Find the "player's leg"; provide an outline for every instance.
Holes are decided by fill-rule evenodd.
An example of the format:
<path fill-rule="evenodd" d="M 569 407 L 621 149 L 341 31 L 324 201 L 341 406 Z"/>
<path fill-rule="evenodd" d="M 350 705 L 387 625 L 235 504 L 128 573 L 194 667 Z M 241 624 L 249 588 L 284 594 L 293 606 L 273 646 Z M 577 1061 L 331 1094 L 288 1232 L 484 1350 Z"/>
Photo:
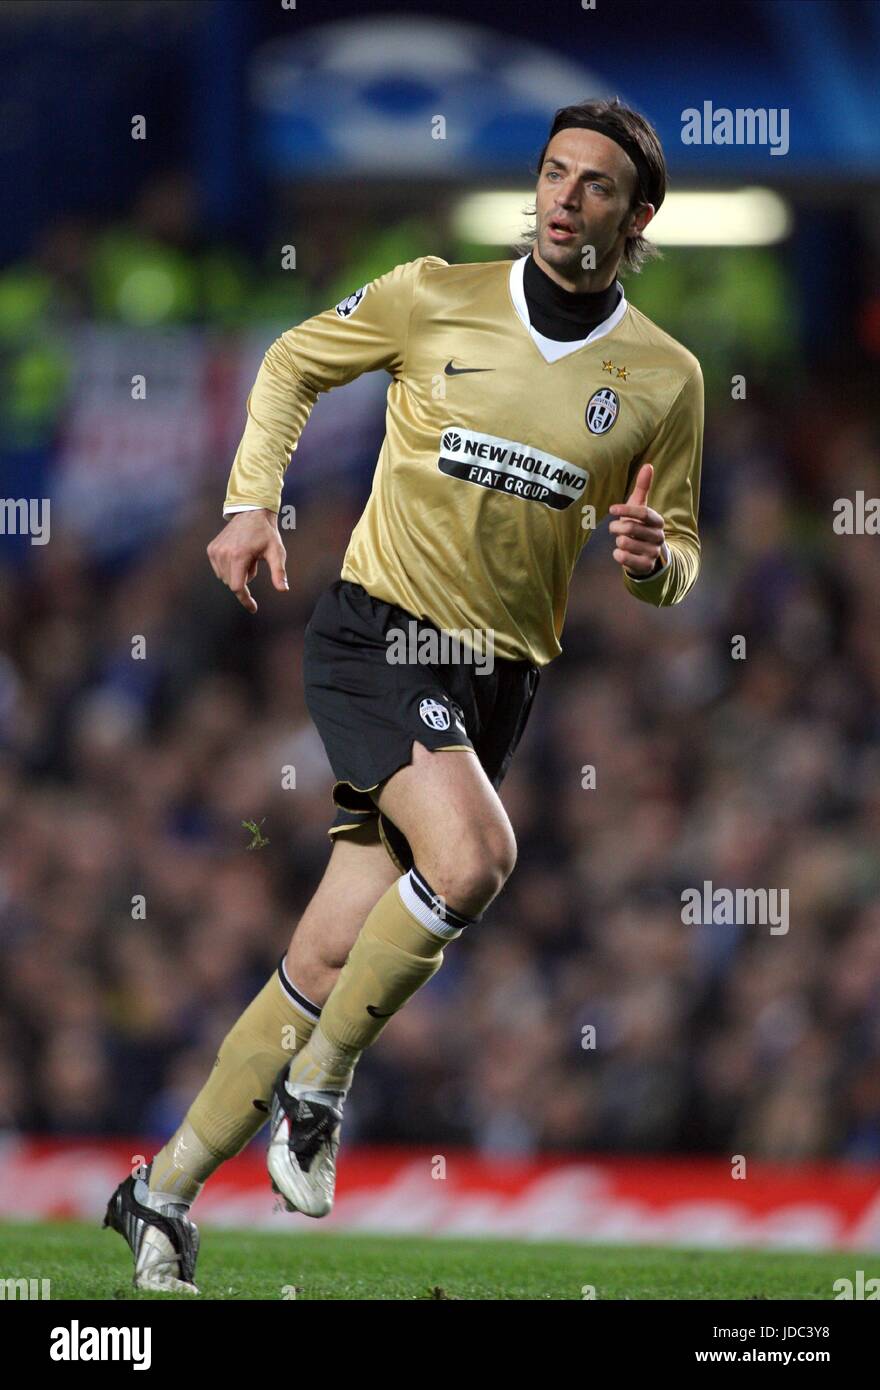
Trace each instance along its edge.
<path fill-rule="evenodd" d="M 440 632 L 429 622 L 371 595 L 360 585 L 340 579 L 320 598 L 305 634 L 303 672 L 307 703 L 336 777 L 335 798 L 342 807 L 380 806 L 382 830 L 392 852 L 399 838 L 405 851 L 400 863 L 411 867 L 378 900 L 351 950 L 309 1042 L 277 1078 L 273 1096 L 268 1166 L 274 1184 L 293 1208 L 318 1217 L 332 1206 L 341 1109 L 358 1058 L 391 1016 L 440 967 L 444 943 L 455 938 L 490 903 L 514 865 L 516 842 L 496 791 L 523 730 L 537 685 L 537 668 L 525 661 L 497 661 L 486 671 L 465 661 L 425 665 L 418 655 L 409 661 L 392 660 L 401 633 L 435 638 Z"/>
<path fill-rule="evenodd" d="M 374 905 L 400 874 L 379 838 L 378 816 L 373 816 L 362 827 L 334 836 L 334 848 L 324 876 L 294 931 L 284 964 L 287 977 L 308 999 L 322 1005 L 329 995 L 363 924 Z"/>
<path fill-rule="evenodd" d="M 411 762 L 388 779 L 374 797 L 379 806 L 405 836 L 413 852 L 414 867 L 389 887 L 368 915 L 308 1043 L 280 1075 L 276 1084 L 268 1165 L 274 1184 L 294 1209 L 317 1217 L 332 1207 L 335 1158 L 342 1107 L 359 1055 L 377 1038 L 387 1021 L 441 966 L 444 946 L 480 915 L 503 886 L 515 863 L 515 842 L 509 819 L 474 751 L 431 751 L 415 742 Z"/>
<path fill-rule="evenodd" d="M 194 1200 L 204 1181 L 224 1160 L 238 1153 L 265 1123 L 273 1082 L 282 1062 L 304 1045 L 311 1033 L 340 968 L 372 908 L 396 876 L 373 823 L 349 835 L 336 838 L 323 878 L 298 924 L 281 970 L 276 971 L 222 1041 L 212 1073 L 188 1111 L 183 1127 L 153 1159 L 150 1188 L 172 1199 Z"/>
<path fill-rule="evenodd" d="M 411 763 L 398 771 L 381 789 L 376 798 L 380 811 L 403 832 L 411 848 L 413 860 L 436 894 L 458 913 L 473 918 L 480 915 L 497 895 L 514 867 L 517 847 L 509 818 L 474 751 L 467 749 L 444 752 L 431 751 L 418 742 L 414 743 Z"/>
<path fill-rule="evenodd" d="M 207 1179 L 227 1159 L 240 1151 L 267 1120 L 273 1085 L 282 1062 L 308 1040 L 340 968 L 371 909 L 399 874 L 378 837 L 377 816 L 363 826 L 336 837 L 325 875 L 297 926 L 288 953 L 279 968 L 233 1026 L 221 1044 L 213 1069 L 176 1133 L 152 1160 L 147 1181 L 132 1177 L 122 1182 L 109 1203 L 106 1222 L 128 1239 L 136 1259 L 135 1285 L 192 1292 L 199 1233 L 186 1214 Z"/>

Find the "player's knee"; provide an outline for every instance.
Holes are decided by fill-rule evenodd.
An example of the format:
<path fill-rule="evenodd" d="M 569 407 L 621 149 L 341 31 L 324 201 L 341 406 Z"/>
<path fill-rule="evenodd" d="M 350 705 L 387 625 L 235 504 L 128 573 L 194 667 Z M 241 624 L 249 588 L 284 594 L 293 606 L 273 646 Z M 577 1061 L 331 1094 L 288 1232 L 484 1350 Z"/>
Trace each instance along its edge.
<path fill-rule="evenodd" d="M 516 863 L 517 853 L 516 841 L 510 823 L 506 819 L 498 825 L 497 829 L 491 838 L 487 850 L 488 855 L 499 878 L 498 891 L 502 887 L 512 873 Z"/>
<path fill-rule="evenodd" d="M 307 940 L 299 941 L 295 936 L 285 958 L 285 966 L 288 976 L 308 999 L 314 1001 L 326 998 L 332 988 L 347 957 L 347 948 L 342 944 L 333 940 L 311 937 Z"/>
<path fill-rule="evenodd" d="M 345 964 L 351 947 L 342 941 L 335 941 L 331 938 L 325 942 L 316 942 L 313 951 L 313 962 L 316 969 L 328 972 L 338 972 Z"/>
<path fill-rule="evenodd" d="M 499 893 L 513 869 L 516 859 L 516 842 L 508 822 L 495 825 L 483 826 L 468 838 L 465 847 L 458 846 L 455 855 L 444 863 L 439 875 L 445 886 L 445 895 L 452 906 L 471 917 L 483 911 Z"/>

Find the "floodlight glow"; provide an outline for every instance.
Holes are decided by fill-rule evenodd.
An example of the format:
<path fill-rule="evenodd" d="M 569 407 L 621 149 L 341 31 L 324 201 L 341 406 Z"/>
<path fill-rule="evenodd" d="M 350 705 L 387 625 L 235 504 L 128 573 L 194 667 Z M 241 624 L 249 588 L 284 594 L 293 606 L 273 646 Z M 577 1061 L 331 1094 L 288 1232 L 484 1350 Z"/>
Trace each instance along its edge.
<path fill-rule="evenodd" d="M 779 194 L 767 188 L 751 187 L 735 190 L 671 192 L 647 230 L 648 238 L 661 246 L 753 246 L 775 244 L 790 234 L 793 219 L 789 205 Z M 533 223 L 526 213 L 527 208 L 534 205 L 534 192 L 525 190 L 495 190 L 470 193 L 461 198 L 453 213 L 453 230 L 461 238 L 478 244 L 508 246 L 518 241 Z"/>

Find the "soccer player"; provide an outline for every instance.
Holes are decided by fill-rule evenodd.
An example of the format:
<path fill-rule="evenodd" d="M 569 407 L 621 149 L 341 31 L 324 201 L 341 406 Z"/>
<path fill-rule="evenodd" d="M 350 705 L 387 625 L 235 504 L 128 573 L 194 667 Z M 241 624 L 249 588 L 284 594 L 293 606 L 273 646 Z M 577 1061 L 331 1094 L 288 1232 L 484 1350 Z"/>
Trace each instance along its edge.
<path fill-rule="evenodd" d="M 627 302 L 617 275 L 621 262 L 635 272 L 655 251 L 642 235 L 666 195 L 665 161 L 656 133 L 644 118 L 616 101 L 587 101 L 557 111 L 539 163 L 532 250 L 514 260 L 452 266 L 431 255 L 397 267 L 279 338 L 267 351 L 254 386 L 224 508 L 228 523 L 207 549 L 212 568 L 250 613 L 257 609 L 249 587 L 263 560 L 278 591 L 288 588 L 277 520 L 284 474 L 318 394 L 380 367 L 390 373 L 385 434 L 370 498 L 349 542 L 340 577 L 319 599 L 304 636 L 306 698 L 335 774 L 332 849 L 326 871 L 277 970 L 221 1043 L 214 1069 L 176 1133 L 153 1159 L 146 1179 L 127 1178 L 110 1201 L 106 1223 L 125 1234 L 135 1254 L 135 1285 L 192 1290 L 199 1233 L 186 1213 L 209 1176 L 258 1132 L 271 1105 L 268 1165 L 273 1185 L 291 1209 L 322 1217 L 332 1206 L 341 1117 L 358 1059 L 390 1019 L 442 964 L 444 948 L 476 924 L 514 868 L 515 837 L 497 792 L 526 723 L 543 667 L 559 654 L 569 581 L 581 548 L 608 514 L 623 585 L 633 597 L 660 607 L 680 602 L 700 570 L 697 518 L 703 423 L 703 379 L 697 359 Z M 391 649 L 407 633 L 419 639 L 464 633 L 459 659 L 393 661 Z"/>

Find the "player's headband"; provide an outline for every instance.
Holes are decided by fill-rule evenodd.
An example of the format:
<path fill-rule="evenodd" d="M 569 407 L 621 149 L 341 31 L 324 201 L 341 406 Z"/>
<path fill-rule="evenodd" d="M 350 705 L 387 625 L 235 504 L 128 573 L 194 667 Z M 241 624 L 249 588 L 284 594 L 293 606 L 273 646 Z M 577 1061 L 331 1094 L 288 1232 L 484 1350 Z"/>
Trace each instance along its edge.
<path fill-rule="evenodd" d="M 637 191 L 639 195 L 643 195 L 651 183 L 652 179 L 650 168 L 641 150 L 636 142 L 611 124 L 597 118 L 589 118 L 572 121 L 570 125 L 562 125 L 557 129 L 576 128 L 590 129 L 602 134 L 616 143 L 630 158 L 636 169 L 639 181 Z M 654 204 L 656 212 L 663 200 L 662 196 Z"/>

